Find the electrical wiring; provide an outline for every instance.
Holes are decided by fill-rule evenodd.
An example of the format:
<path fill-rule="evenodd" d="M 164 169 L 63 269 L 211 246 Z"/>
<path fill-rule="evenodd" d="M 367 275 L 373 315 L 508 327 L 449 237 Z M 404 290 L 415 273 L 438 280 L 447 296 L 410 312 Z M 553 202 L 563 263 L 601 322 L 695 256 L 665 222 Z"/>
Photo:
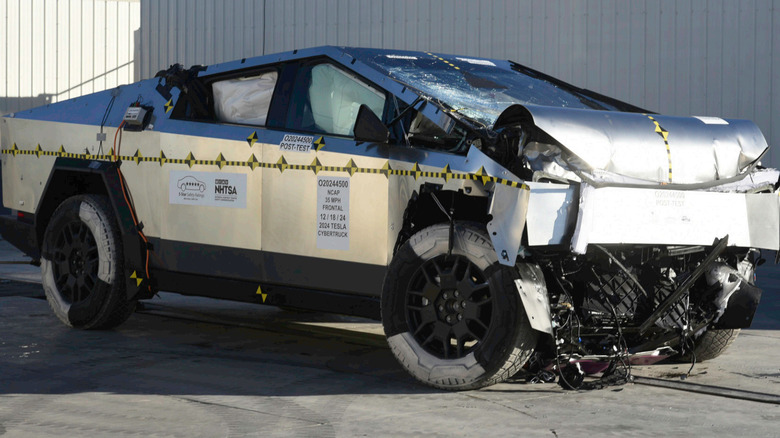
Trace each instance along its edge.
<path fill-rule="evenodd" d="M 124 180 L 124 178 L 119 165 L 116 169 L 119 180 L 123 197 L 129 209 L 133 223 L 138 233 L 145 245 L 145 258 L 144 269 L 147 279 L 150 278 L 149 264 L 150 254 L 150 244 L 147 238 L 141 229 L 140 223 L 137 218 L 134 205 L 131 201 Z M 118 127 L 114 137 L 114 141 L 112 149 L 112 159 L 114 162 L 118 161 L 119 154 L 121 151 L 122 129 L 125 123 L 124 120 Z M 117 137 L 119 141 L 117 143 Z"/>

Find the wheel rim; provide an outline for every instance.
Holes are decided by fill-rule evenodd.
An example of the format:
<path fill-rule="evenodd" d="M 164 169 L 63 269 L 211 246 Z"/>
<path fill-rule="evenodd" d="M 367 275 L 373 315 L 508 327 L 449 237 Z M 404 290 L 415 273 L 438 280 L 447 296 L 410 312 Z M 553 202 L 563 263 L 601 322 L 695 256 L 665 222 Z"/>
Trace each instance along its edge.
<path fill-rule="evenodd" d="M 406 296 L 406 318 L 411 332 L 416 340 L 424 350 L 442 359 L 456 359 L 468 355 L 482 342 L 489 331 L 493 320 L 493 301 L 487 277 L 482 270 L 472 263 L 464 256 L 453 255 L 449 256 L 441 255 L 426 262 L 415 271 L 409 284 Z"/>
<path fill-rule="evenodd" d="M 97 244 L 92 233 L 84 223 L 79 221 L 66 224 L 56 237 L 52 255 L 53 272 L 57 288 L 63 299 L 72 304 L 84 301 L 89 297 L 98 280 L 99 257 Z"/>

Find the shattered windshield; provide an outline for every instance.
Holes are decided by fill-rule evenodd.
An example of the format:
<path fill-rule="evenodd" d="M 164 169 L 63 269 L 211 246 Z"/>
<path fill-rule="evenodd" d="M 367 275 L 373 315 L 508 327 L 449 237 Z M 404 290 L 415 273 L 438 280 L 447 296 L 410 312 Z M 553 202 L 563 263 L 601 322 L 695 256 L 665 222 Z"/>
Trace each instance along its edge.
<path fill-rule="evenodd" d="M 347 49 L 346 51 L 368 65 L 406 85 L 438 100 L 460 114 L 488 127 L 492 126 L 500 114 L 508 107 L 514 104 L 530 104 L 534 105 L 586 109 L 617 110 L 614 106 L 579 93 L 573 88 L 567 89 L 546 80 L 522 72 L 522 68 L 515 68 L 507 61 L 502 61 L 427 53 L 383 51 L 364 49 Z"/>

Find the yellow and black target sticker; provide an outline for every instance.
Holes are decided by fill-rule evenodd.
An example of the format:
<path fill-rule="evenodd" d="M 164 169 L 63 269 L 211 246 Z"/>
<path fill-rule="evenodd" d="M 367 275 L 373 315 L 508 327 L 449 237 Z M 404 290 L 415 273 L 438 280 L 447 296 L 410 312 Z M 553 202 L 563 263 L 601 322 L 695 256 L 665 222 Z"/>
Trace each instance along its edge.
<path fill-rule="evenodd" d="M 654 123 L 655 127 L 655 132 L 662 138 L 666 148 L 667 157 L 668 161 L 668 183 L 672 183 L 672 158 L 671 151 L 668 139 L 669 132 L 665 130 L 655 118 L 649 115 L 646 116 Z"/>
<path fill-rule="evenodd" d="M 381 168 L 363 167 L 356 164 L 354 160 L 350 158 L 343 166 L 330 166 L 324 165 L 316 158 L 309 164 L 293 164 L 288 162 L 283 154 L 275 163 L 259 161 L 253 153 L 244 161 L 227 160 L 221 152 L 212 159 L 198 158 L 190 151 L 185 158 L 169 158 L 161 151 L 159 156 L 145 156 L 138 150 L 132 155 L 113 156 L 109 155 L 78 154 L 66 152 L 63 145 L 56 151 L 44 151 L 40 144 L 28 150 L 21 149 L 14 143 L 11 149 L 2 149 L 2 153 L 14 156 L 21 155 L 28 155 L 37 157 L 48 156 L 103 161 L 114 161 L 133 162 L 137 165 L 144 163 L 155 163 L 161 166 L 173 164 L 184 164 L 191 168 L 196 165 L 207 166 L 215 166 L 219 169 L 234 167 L 247 167 L 254 171 L 256 169 L 277 169 L 282 173 L 289 170 L 298 171 L 311 171 L 316 175 L 321 171 L 334 172 L 344 172 L 351 177 L 357 174 L 377 174 L 384 175 L 387 179 L 391 176 L 411 176 L 416 180 L 420 178 L 441 179 L 446 182 L 452 179 L 477 181 L 483 184 L 494 183 L 529 190 L 528 186 L 523 183 L 489 175 L 482 166 L 474 173 L 454 172 L 448 164 L 439 171 L 423 171 L 418 163 L 413 163 L 410 169 L 393 169 L 388 159 Z"/>

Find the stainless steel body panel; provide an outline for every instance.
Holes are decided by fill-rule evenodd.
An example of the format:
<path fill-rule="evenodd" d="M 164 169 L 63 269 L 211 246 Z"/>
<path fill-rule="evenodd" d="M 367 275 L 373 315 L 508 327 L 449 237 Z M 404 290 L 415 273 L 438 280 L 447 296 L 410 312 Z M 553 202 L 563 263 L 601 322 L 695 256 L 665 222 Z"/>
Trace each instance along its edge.
<path fill-rule="evenodd" d="M 576 202 L 578 190 L 576 186 L 571 185 L 527 182 L 526 184 L 531 188 L 526 223 L 529 246 L 559 245 L 568 244 L 567 238 L 570 237 L 572 229 L 577 217 L 578 206 Z"/>
<path fill-rule="evenodd" d="M 163 225 L 160 237 L 167 240 L 216 245 L 255 250 L 261 250 L 261 227 L 262 177 L 260 172 L 253 172 L 249 167 L 223 166 L 208 164 L 166 163 L 162 166 L 144 165 L 158 174 L 156 190 L 162 192 L 158 209 L 161 213 Z M 189 205 L 173 203 L 170 194 L 172 179 L 179 179 L 189 174 L 196 175 L 244 175 L 246 179 L 246 193 L 239 193 L 238 197 L 246 202 L 245 208 L 228 208 L 224 206 L 206 205 Z M 194 158 L 213 160 L 220 155 L 225 161 L 244 162 L 251 153 L 261 159 L 261 145 L 257 142 L 251 149 L 245 141 L 241 141 L 163 133 L 160 140 L 160 144 L 152 156 L 160 156 L 160 149 L 166 157 L 175 158 L 187 157 L 190 153 Z M 210 185 L 207 190 L 215 190 Z"/>
<path fill-rule="evenodd" d="M 31 213 L 36 211 L 56 157 L 66 153 L 84 157 L 93 156 L 97 160 L 106 160 L 111 153 L 111 145 L 116 128 L 104 128 L 110 140 L 103 142 L 102 152 L 95 136 L 99 130 L 99 126 L 21 119 L 8 117 L 0 119 L 3 127 L 3 150 L 12 150 L 14 146 L 20 151 L 3 153 L 3 203 L 9 208 Z M 161 200 L 167 198 L 167 193 L 161 183 L 161 174 L 159 166 L 140 165 L 127 161 L 122 167 L 130 193 L 144 193 L 134 198 L 136 209 L 144 224 L 144 231 L 151 236 L 161 236 L 161 211 L 159 207 Z M 152 131 L 138 132 L 124 132 L 121 143 L 123 155 L 133 155 L 137 152 L 144 156 L 159 155 L 159 133 Z"/>
<path fill-rule="evenodd" d="M 588 244 L 650 244 L 673 245 L 712 245 L 715 238 L 722 238 L 728 234 L 730 246 L 760 248 L 777 250 L 780 243 L 780 212 L 777 193 L 749 194 L 626 188 L 595 188 L 583 183 L 580 195 L 578 220 L 572 243 L 573 251 L 581 254 L 586 252 Z"/>
<path fill-rule="evenodd" d="M 502 185 L 496 185 L 491 200 L 489 211 L 493 218 L 486 226 L 497 254 L 499 263 L 509 266 L 514 266 L 517 255 L 522 239 L 528 209 L 530 193 L 528 189 L 511 187 Z"/>
<path fill-rule="evenodd" d="M 264 242 L 263 249 L 267 251 L 381 265 L 387 265 L 388 243 L 387 235 L 388 223 L 387 207 L 388 203 L 388 177 L 383 174 L 356 172 L 350 175 L 342 171 L 327 170 L 331 167 L 344 168 L 351 160 L 357 168 L 381 169 L 387 160 L 379 157 L 357 156 L 339 152 L 331 152 L 324 150 L 299 153 L 282 153 L 277 145 L 263 145 L 263 156 L 265 162 L 278 162 L 283 156 L 289 165 L 309 166 L 316 158 L 323 167 L 318 172 L 269 169 L 262 169 L 263 181 L 263 220 L 262 231 Z M 348 214 L 347 249 L 339 249 L 318 245 L 318 192 L 318 181 L 324 177 L 348 179 L 348 188 L 340 188 L 340 196 L 348 195 L 348 211 L 339 211 L 339 214 Z"/>
<path fill-rule="evenodd" d="M 605 111 L 596 111 L 526 105 L 533 118 L 533 123 L 575 155 L 567 160 L 582 170 L 604 171 L 652 182 L 686 184 L 708 182 L 731 177 L 741 173 L 744 168 L 762 155 L 768 146 L 758 127 L 751 121 L 713 118 L 679 117 Z"/>
<path fill-rule="evenodd" d="M 4 205 L 28 214 L 0 216 L 0 234 L 36 258 L 58 261 L 61 272 L 46 288 L 67 290 L 85 313 L 94 310 L 93 325 L 110 324 L 136 300 L 151 299 L 158 290 L 223 299 L 380 318 L 396 355 L 420 380 L 451 389 L 471 389 L 503 379 L 505 370 L 518 369 L 536 350 L 535 361 L 577 363 L 583 355 L 602 355 L 604 368 L 623 362 L 627 353 L 681 345 L 684 354 L 706 328 L 733 329 L 749 326 L 762 291 L 747 283 L 713 301 L 712 290 L 698 280 L 713 263 L 723 264 L 715 280 L 732 282 L 731 273 L 747 279 L 763 259 L 759 249 L 780 250 L 780 171 L 757 166 L 768 145 L 754 124 L 747 121 L 650 115 L 633 106 L 568 84 L 512 62 L 441 56 L 430 53 L 323 47 L 188 69 L 175 65 L 148 80 L 0 118 Z M 89 258 L 95 247 L 71 210 L 76 194 L 101 205 L 101 223 L 113 223 L 122 242 L 105 244 L 123 250 L 99 265 L 120 266 L 124 272 L 95 283 L 100 295 L 84 295 Z M 255 87 L 241 85 L 242 117 L 225 119 L 216 115 L 214 84 L 270 72 L 277 78 L 254 97 Z M 466 250 L 446 227 L 469 230 Z M 552 337 L 540 343 L 537 331 Z"/>

